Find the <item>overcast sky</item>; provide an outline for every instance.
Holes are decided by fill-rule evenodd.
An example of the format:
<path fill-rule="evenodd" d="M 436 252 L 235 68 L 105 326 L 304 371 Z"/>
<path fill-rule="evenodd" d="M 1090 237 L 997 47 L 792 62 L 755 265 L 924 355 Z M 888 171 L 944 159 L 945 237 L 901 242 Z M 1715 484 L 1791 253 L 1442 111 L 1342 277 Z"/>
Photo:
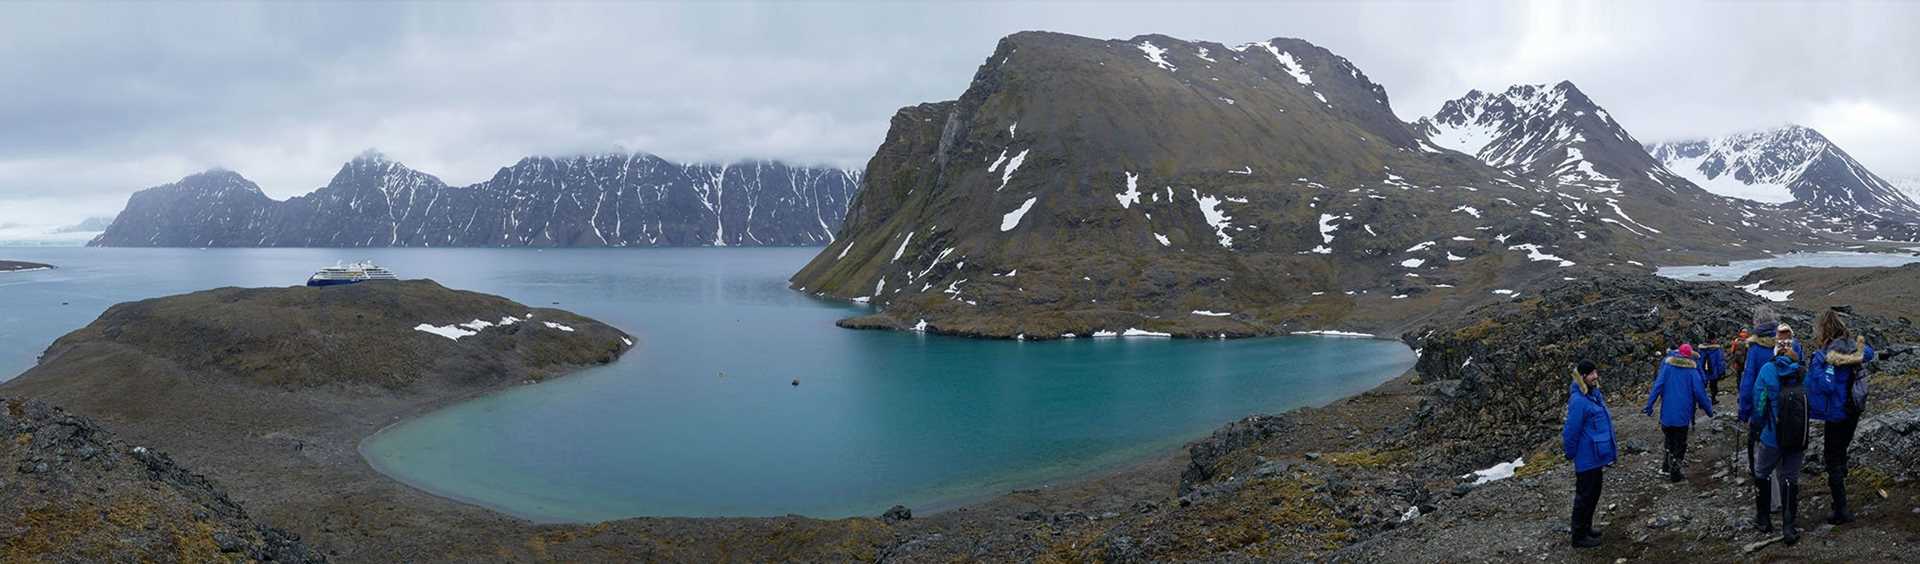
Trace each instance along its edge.
<path fill-rule="evenodd" d="M 1346 56 L 1387 88 L 1398 115 L 1411 121 L 1468 90 L 1571 79 L 1644 142 L 1796 123 L 1816 127 L 1884 177 L 1920 176 L 1920 3 L 1583 3 L 1383 2 L 1367 4 L 975 4 L 930 6 L 862 3 L 624 4 L 0 4 L 0 224 L 64 224 L 117 212 L 130 192 L 215 166 L 237 170 L 280 199 L 322 186 L 342 162 L 371 147 L 456 185 L 477 182 L 524 155 L 645 150 L 675 160 L 724 161 L 757 157 L 862 168 L 898 107 L 957 97 L 1000 36 L 1020 30 L 1052 30 L 1106 39 L 1152 33 L 1233 44 L 1280 36 L 1301 37 Z"/>

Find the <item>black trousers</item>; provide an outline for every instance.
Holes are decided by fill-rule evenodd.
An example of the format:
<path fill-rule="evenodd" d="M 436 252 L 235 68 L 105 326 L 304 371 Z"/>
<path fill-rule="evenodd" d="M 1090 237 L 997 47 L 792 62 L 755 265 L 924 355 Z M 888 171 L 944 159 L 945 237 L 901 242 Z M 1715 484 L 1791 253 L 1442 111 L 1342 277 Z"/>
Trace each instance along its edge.
<path fill-rule="evenodd" d="M 1671 464 L 1677 465 L 1684 462 L 1690 427 L 1683 426 L 1675 427 L 1663 426 L 1664 443 Z"/>
<path fill-rule="evenodd" d="M 1586 471 L 1576 473 L 1576 480 L 1571 527 L 1571 532 L 1575 539 L 1592 531 L 1593 517 L 1602 491 L 1604 466 Z"/>
<path fill-rule="evenodd" d="M 1848 450 L 1857 429 L 1858 418 L 1841 421 L 1834 421 L 1826 422 L 1824 427 L 1823 458 L 1826 468 L 1829 472 L 1838 471 L 1844 473 L 1848 466 L 1849 456 Z"/>
<path fill-rule="evenodd" d="M 1846 513 L 1849 505 L 1845 486 L 1849 465 L 1849 449 L 1859 421 L 1857 417 L 1851 419 L 1827 422 L 1824 427 L 1823 456 L 1832 498 L 1832 506 L 1836 513 Z"/>
<path fill-rule="evenodd" d="M 1709 398 L 1716 403 L 1719 394 L 1718 389 L 1718 384 L 1721 380 L 1721 378 L 1714 378 L 1707 381 L 1710 395 Z"/>

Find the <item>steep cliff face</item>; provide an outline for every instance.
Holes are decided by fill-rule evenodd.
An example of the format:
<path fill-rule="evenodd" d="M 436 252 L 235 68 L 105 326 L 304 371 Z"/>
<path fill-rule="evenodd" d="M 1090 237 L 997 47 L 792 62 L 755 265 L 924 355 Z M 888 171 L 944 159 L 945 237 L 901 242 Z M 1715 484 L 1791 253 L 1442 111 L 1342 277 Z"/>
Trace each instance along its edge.
<path fill-rule="evenodd" d="M 138 193 L 108 230 L 89 244 L 96 246 L 531 246 L 539 247 L 820 245 L 832 241 L 861 182 L 858 173 L 822 168 L 795 167 L 775 162 L 680 165 L 646 154 L 527 158 L 496 173 L 492 179 L 467 187 L 450 187 L 437 178 L 371 152 L 346 163 L 324 188 L 281 202 L 274 201 L 233 172 L 208 173 Z"/>
<path fill-rule="evenodd" d="M 1574 264 L 1637 269 L 1655 256 L 1760 254 L 1726 244 L 1749 235 L 1703 224 L 1698 214 L 1634 212 L 1616 186 L 1554 176 L 1518 174 L 1436 146 L 1426 132 L 1396 118 L 1384 89 L 1344 58 L 1302 40 L 1281 38 L 1232 47 L 1155 35 L 1105 41 L 1052 33 L 1030 32 L 1005 37 L 958 100 L 901 109 L 867 171 L 870 188 L 859 197 L 842 240 L 830 245 L 792 279 L 795 286 L 820 295 L 871 303 L 881 311 L 842 324 L 1031 339 L 1112 334 L 1251 335 L 1301 330 L 1391 327 L 1434 307 L 1456 308 L 1500 298 Z M 1634 142 L 1621 138 L 1648 165 L 1658 166 Z M 1729 208 L 1713 211 L 1706 219 L 1740 217 Z"/>
<path fill-rule="evenodd" d="M 130 197 L 127 208 L 135 213 L 122 213 L 92 244 L 110 240 L 119 246 L 246 246 L 256 244 L 270 221 L 275 202 L 265 195 L 256 184 L 231 171 L 213 170 L 188 176 L 177 182 L 143 190 Z"/>

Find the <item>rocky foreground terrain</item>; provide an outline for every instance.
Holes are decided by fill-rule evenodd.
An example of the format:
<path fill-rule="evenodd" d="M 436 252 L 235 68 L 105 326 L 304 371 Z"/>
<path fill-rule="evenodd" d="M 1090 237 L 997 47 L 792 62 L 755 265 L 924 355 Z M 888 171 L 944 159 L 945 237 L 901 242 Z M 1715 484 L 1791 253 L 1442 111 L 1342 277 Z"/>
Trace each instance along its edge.
<path fill-rule="evenodd" d="M 1771 544 L 1747 525 L 1750 492 L 1736 458 L 1742 431 L 1729 419 L 1703 419 L 1695 434 L 1689 481 L 1671 485 L 1658 477 L 1659 429 L 1638 411 L 1662 350 L 1673 344 L 1731 335 L 1761 298 L 1733 285 L 1581 271 L 1555 288 L 1490 305 L 1404 335 L 1422 354 L 1414 373 L 1330 406 L 1240 420 L 1187 447 L 1093 478 L 1021 491 L 916 518 L 907 507 L 869 518 L 634 519 L 594 524 L 534 524 L 413 490 L 371 471 L 352 446 L 382 425 L 434 405 L 613 358 L 626 349 L 620 332 L 555 310 L 532 310 L 535 318 L 567 324 L 575 333 L 522 323 L 451 341 L 410 327 L 528 309 L 496 298 L 445 290 L 424 281 L 394 286 L 396 296 L 364 284 L 362 297 L 297 289 L 213 291 L 117 306 L 92 325 L 55 343 L 42 365 L 0 388 L 0 395 L 45 398 L 98 418 L 98 444 L 95 459 L 131 467 L 144 463 L 126 444 L 161 450 L 226 487 L 235 512 L 207 511 L 211 531 L 133 545 L 142 557 L 172 561 L 178 546 L 231 546 L 227 555 L 278 554 L 292 560 L 300 546 L 336 561 L 891 561 L 1141 562 L 1179 560 L 1495 561 L 1687 557 L 1701 562 L 1770 559 L 1878 561 L 1903 559 L 1920 537 L 1920 358 L 1902 354 L 1876 364 L 1869 416 L 1858 437 L 1852 488 L 1859 522 L 1837 528 L 1818 523 L 1828 506 L 1818 475 L 1804 477 L 1808 536 L 1795 548 Z M 1575 553 L 1564 539 L 1572 478 L 1557 443 L 1570 365 L 1582 357 L 1601 363 L 1624 454 L 1609 475 L 1599 520 L 1608 545 Z M 0 548 L 87 561 L 89 524 L 112 514 L 89 521 L 52 521 L 0 532 Z M 75 443 L 41 431 L 0 451 L 11 461 L 55 460 L 53 474 L 93 471 Z M 398 355 L 379 361 L 340 356 L 339 370 L 272 371 L 271 356 L 318 354 L 293 350 L 335 345 Z M 309 330 L 317 302 L 382 333 L 371 343 L 329 345 Z M 1920 340 L 1913 324 L 1860 311 L 1852 323 L 1886 351 Z M 1524 463 L 1514 477 L 1477 485 L 1463 475 L 1516 459 Z M 411 350 L 469 359 L 494 369 L 456 372 Z M 45 480 L 32 465 L 16 467 L 6 484 Z M 1803 327 L 1812 315 L 1788 302 L 1786 316 Z M 106 482 L 104 495 L 125 495 L 128 480 Z M 175 339 L 204 343 L 200 350 L 181 350 Z M 1808 472 L 1820 472 L 1817 440 Z M 1722 404 L 1733 403 L 1732 386 L 1723 386 Z"/>
<path fill-rule="evenodd" d="M 5 272 L 22 271 L 52 268 L 51 265 L 31 262 L 0 260 L 0 272 Z"/>
<path fill-rule="evenodd" d="M 174 462 L 166 453 L 117 440 L 99 425 L 36 400 L 0 398 L 0 428 L 8 435 L 0 451 L 0 469 L 8 474 L 0 483 L 0 561 L 11 562 L 50 561 L 309 562 L 325 561 L 295 535 L 260 523 L 213 482 Z"/>

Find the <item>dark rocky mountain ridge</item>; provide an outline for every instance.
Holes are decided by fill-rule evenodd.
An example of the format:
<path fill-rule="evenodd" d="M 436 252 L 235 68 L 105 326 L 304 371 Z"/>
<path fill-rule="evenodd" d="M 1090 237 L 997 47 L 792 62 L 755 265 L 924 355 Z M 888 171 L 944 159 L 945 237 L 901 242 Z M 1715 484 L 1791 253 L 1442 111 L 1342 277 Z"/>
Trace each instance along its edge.
<path fill-rule="evenodd" d="M 88 244 L 98 246 L 520 247 L 699 246 L 819 245 L 831 242 L 860 183 L 860 173 L 756 161 L 724 165 L 673 163 L 644 153 L 566 157 L 530 157 L 500 170 L 490 179 L 467 187 L 451 187 L 435 177 L 369 152 L 346 163 L 326 186 L 304 195 L 277 202 L 237 173 L 218 169 L 138 192 L 107 230 Z"/>
<path fill-rule="evenodd" d="M 794 286 L 815 294 L 875 304 L 881 311 L 842 325 L 1026 338 L 1121 335 L 1235 336 L 1310 330 L 1392 328 L 1434 310 L 1459 310 L 1559 276 L 1568 265 L 1640 269 L 1656 258 L 1708 260 L 1786 250 L 1806 238 L 1783 222 L 1752 220 L 1779 235 L 1741 231 L 1741 209 L 1685 184 L 1638 178 L 1603 185 L 1594 177 L 1560 178 L 1543 167 L 1497 168 L 1433 144 L 1426 132 L 1395 117 L 1385 91 L 1345 58 L 1301 40 L 1281 38 L 1234 47 L 1157 35 L 1106 41 L 1045 32 L 1024 32 L 1004 38 L 959 100 L 902 108 L 872 161 L 842 237 L 792 278 Z M 1660 168 L 1624 133 L 1605 146 L 1631 148 L 1623 157 L 1593 150 L 1595 164 L 1630 158 L 1625 166 L 1595 172 L 1624 177 L 1628 168 Z M 1565 147 L 1555 147 L 1534 158 L 1564 159 Z M 1630 194 L 1659 192 L 1645 203 Z"/>

